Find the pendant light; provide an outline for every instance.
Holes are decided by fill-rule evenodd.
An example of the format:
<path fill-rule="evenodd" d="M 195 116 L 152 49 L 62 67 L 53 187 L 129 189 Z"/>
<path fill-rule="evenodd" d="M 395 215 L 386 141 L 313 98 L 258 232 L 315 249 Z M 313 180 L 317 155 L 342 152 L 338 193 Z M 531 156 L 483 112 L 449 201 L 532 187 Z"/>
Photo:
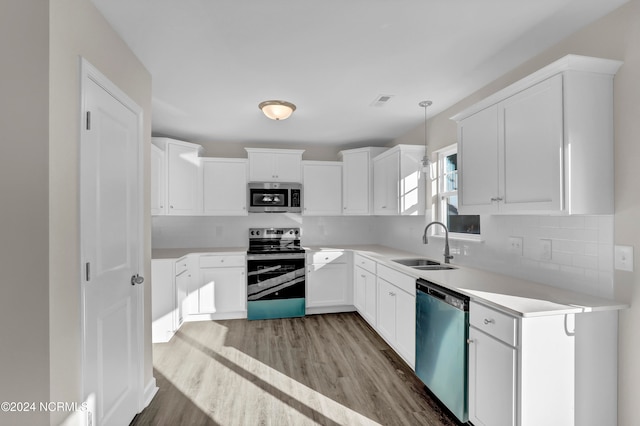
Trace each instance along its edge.
<path fill-rule="evenodd" d="M 282 120 L 286 119 L 296 110 L 296 106 L 292 103 L 286 101 L 276 100 L 270 100 L 261 102 L 258 106 L 261 111 L 269 118 L 275 120 Z"/>
<path fill-rule="evenodd" d="M 422 160 L 422 164 L 424 172 L 428 172 L 431 164 L 428 153 L 427 130 L 427 108 L 432 105 L 432 101 L 428 100 L 419 102 L 420 107 L 424 108 L 425 119 L 424 120 L 424 143 L 425 149 L 424 156 Z"/>

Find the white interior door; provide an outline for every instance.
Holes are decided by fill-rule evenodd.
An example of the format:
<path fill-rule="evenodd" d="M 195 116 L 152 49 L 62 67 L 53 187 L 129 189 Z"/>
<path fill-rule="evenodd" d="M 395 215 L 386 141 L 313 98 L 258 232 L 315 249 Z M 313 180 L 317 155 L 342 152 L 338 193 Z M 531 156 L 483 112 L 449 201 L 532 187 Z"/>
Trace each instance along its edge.
<path fill-rule="evenodd" d="M 142 353 L 139 343 L 142 339 L 141 326 L 141 312 L 142 286 L 132 285 L 132 277 L 141 271 L 140 202 L 139 166 L 140 148 L 139 115 L 116 98 L 117 94 L 107 90 L 92 77 L 83 73 L 83 98 L 86 121 L 83 125 L 81 143 L 81 222 L 84 355 L 83 377 L 85 399 L 94 401 L 92 425 L 128 425 L 138 411 L 141 388 L 140 378 Z"/>

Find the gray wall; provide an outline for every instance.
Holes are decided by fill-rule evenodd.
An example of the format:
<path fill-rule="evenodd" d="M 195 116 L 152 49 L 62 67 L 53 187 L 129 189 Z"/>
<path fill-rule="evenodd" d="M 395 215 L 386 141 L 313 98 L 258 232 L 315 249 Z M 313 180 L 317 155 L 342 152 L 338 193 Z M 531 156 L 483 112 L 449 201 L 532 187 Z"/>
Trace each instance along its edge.
<path fill-rule="evenodd" d="M 89 0 L 68 0 L 51 2 L 50 21 L 50 168 L 49 209 L 50 237 L 50 268 L 49 283 L 50 305 L 50 353 L 51 401 L 82 401 L 81 388 L 81 361 L 79 235 L 79 165 L 80 91 L 79 57 L 83 56 L 143 109 L 145 144 L 145 164 L 149 164 L 151 124 L 151 77 L 144 67 Z M 151 316 L 148 309 L 145 313 L 145 347 L 144 384 L 152 380 Z M 150 202 L 148 193 L 145 202 L 145 269 L 150 275 Z M 57 425 L 64 421 L 70 424 L 77 424 L 77 419 L 69 413 L 54 412 L 50 423 Z M 150 306 L 151 299 L 148 279 L 145 290 L 145 306 Z M 150 174 L 147 168 L 145 172 L 146 187 L 149 187 Z M 26 27 L 32 24 L 22 21 Z"/>
<path fill-rule="evenodd" d="M 0 401 L 49 401 L 49 309 L 48 276 L 49 269 L 48 176 L 49 137 L 48 132 L 48 61 L 49 1 L 3 0 L 0 4 L 0 126 L 2 134 L 0 161 L 0 267 L 2 274 L 0 282 L 0 388 Z M 49 415 L 45 412 L 27 413 L 0 413 L 0 424 L 24 425 L 47 424 Z"/>

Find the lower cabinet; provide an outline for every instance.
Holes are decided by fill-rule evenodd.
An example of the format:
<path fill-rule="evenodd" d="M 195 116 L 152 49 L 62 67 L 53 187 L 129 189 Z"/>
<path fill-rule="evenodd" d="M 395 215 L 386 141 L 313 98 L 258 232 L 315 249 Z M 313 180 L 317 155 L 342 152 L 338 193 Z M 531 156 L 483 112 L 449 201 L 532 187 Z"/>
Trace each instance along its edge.
<path fill-rule="evenodd" d="M 572 425 L 577 424 L 576 377 L 576 326 L 574 314 L 533 317 L 516 317 L 472 301 L 470 307 L 469 356 L 469 379 L 468 388 L 470 421 L 476 426 L 501 426 Z"/>
<path fill-rule="evenodd" d="M 477 426 L 504 426 L 516 424 L 516 383 L 517 349 L 471 326 L 468 334 L 470 339 L 469 352 L 469 400 L 470 420 Z"/>
<path fill-rule="evenodd" d="M 405 360 L 411 367 L 415 368 L 415 316 L 416 308 L 415 285 L 415 277 L 408 276 L 391 269 L 383 265 L 378 265 L 377 287 L 378 291 L 377 329 L 382 336 Z M 408 286 L 412 291 L 406 292 Z"/>
<path fill-rule="evenodd" d="M 191 311 L 188 304 L 191 301 L 188 297 L 191 284 L 192 275 L 189 269 L 185 269 L 177 274 L 174 279 L 175 285 L 175 295 L 176 317 L 176 329 L 180 327 L 184 321 L 185 316 Z"/>
<path fill-rule="evenodd" d="M 151 279 L 152 295 L 152 343 L 169 341 L 174 334 L 178 327 L 175 300 L 174 269 L 175 259 L 158 259 L 152 261 Z"/>
<path fill-rule="evenodd" d="M 376 327 L 377 313 L 377 290 L 375 270 L 376 270 L 376 262 L 366 258 L 356 253 L 354 256 L 354 304 L 356 309 L 360 314 L 371 326 Z"/>
<path fill-rule="evenodd" d="M 350 310 L 348 305 L 353 305 L 353 293 L 349 276 L 348 253 L 342 250 L 328 251 L 312 251 L 307 254 L 306 301 L 306 313 L 317 313 L 344 312 Z"/>
<path fill-rule="evenodd" d="M 153 259 L 151 280 L 152 290 L 152 343 L 168 342 L 184 321 L 242 318 L 246 318 L 246 267 L 244 254 L 190 254 L 178 259 Z"/>
<path fill-rule="evenodd" d="M 245 255 L 213 255 L 207 254 L 199 256 L 199 273 L 191 292 L 193 294 L 190 315 L 207 314 L 211 319 L 232 318 L 246 317 L 246 296 Z"/>

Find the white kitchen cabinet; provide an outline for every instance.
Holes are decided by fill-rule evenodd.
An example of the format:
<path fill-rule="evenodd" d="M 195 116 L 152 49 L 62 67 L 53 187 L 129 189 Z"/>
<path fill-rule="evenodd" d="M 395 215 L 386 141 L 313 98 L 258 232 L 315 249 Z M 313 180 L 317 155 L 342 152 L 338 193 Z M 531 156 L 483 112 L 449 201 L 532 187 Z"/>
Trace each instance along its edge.
<path fill-rule="evenodd" d="M 174 268 L 175 274 L 174 278 L 175 292 L 176 326 L 176 330 L 181 326 L 185 319 L 189 314 L 197 309 L 197 294 L 192 291 L 191 287 L 192 283 L 193 267 L 191 264 L 193 260 L 189 255 L 175 261 Z"/>
<path fill-rule="evenodd" d="M 301 182 L 301 163 L 303 150 L 277 149 L 245 148 L 248 153 L 249 165 L 249 182 Z"/>
<path fill-rule="evenodd" d="M 553 213 L 576 214 L 613 214 L 613 77 L 622 62 L 574 55 L 569 55 L 519 81 L 453 117 L 458 122 L 459 190 L 460 214 L 493 213 Z"/>
<path fill-rule="evenodd" d="M 349 265 L 348 254 L 342 250 L 322 250 L 307 252 L 306 301 L 306 313 L 323 313 L 352 311 L 353 299 L 353 291 L 349 274 Z"/>
<path fill-rule="evenodd" d="M 202 213 L 202 189 L 200 159 L 201 146 L 168 138 L 152 138 L 153 144 L 162 149 L 165 153 L 166 177 L 166 211 L 168 215 L 198 215 Z"/>
<path fill-rule="evenodd" d="M 415 277 L 409 276 L 396 271 L 383 265 L 378 265 L 377 272 L 377 288 L 378 292 L 377 309 L 377 330 L 382 336 L 411 367 L 415 368 L 415 326 L 416 316 Z"/>
<path fill-rule="evenodd" d="M 424 147 L 416 145 L 398 145 L 373 158 L 373 198 L 375 215 L 420 215 L 425 213 L 425 178 L 422 168 L 422 159 L 424 155 Z"/>
<path fill-rule="evenodd" d="M 342 162 L 320 161 L 302 161 L 303 179 L 303 215 L 327 216 L 338 215 L 342 214 Z"/>
<path fill-rule="evenodd" d="M 470 326 L 469 335 L 469 365 L 468 376 L 470 420 L 477 426 L 509 426 L 516 425 L 516 411 L 517 395 L 516 391 L 517 375 L 517 349 Z"/>
<path fill-rule="evenodd" d="M 575 349 L 576 323 L 575 314 L 519 318 L 472 301 L 470 305 L 469 364 L 469 419 L 475 426 L 501 426 L 505 425 L 532 426 L 546 424 L 574 425 L 576 420 L 576 356 Z"/>
<path fill-rule="evenodd" d="M 153 144 L 151 146 L 151 164 L 150 168 L 151 172 L 151 215 L 162 215 L 166 214 L 166 167 L 165 160 L 166 158 L 164 150 Z"/>
<path fill-rule="evenodd" d="M 176 296 L 174 280 L 174 269 L 175 259 L 154 259 L 151 264 L 152 268 L 151 273 L 152 303 L 151 307 L 152 317 L 152 343 L 168 342 L 174 334 L 178 327 L 177 321 Z"/>
<path fill-rule="evenodd" d="M 373 186 L 372 163 L 373 158 L 379 154 L 386 151 L 389 148 L 373 147 L 362 148 L 342 151 L 339 154 L 342 160 L 343 166 L 343 189 L 342 194 L 343 200 L 342 205 L 344 215 L 370 215 L 373 211 Z"/>
<path fill-rule="evenodd" d="M 375 262 L 356 253 L 354 256 L 354 304 L 356 309 L 367 322 L 375 328 L 377 317 L 377 287 L 375 269 L 376 271 L 376 264 Z"/>
<path fill-rule="evenodd" d="M 373 199 L 374 207 L 373 211 L 374 215 L 397 215 L 399 203 L 398 200 L 399 191 L 397 187 L 399 184 L 397 177 L 399 174 L 399 163 L 395 155 L 385 155 L 381 157 L 376 157 L 373 162 Z"/>
<path fill-rule="evenodd" d="M 247 215 L 247 160 L 243 159 L 221 158 L 202 158 L 203 196 L 203 211 L 204 215 L 219 215 L 236 216 Z"/>
<path fill-rule="evenodd" d="M 217 319 L 241 318 L 246 317 L 246 303 L 247 299 L 246 290 L 247 286 L 245 268 L 246 261 L 244 255 L 226 254 L 201 254 L 199 258 L 199 275 L 193 291 L 197 296 L 197 309 L 191 312 L 192 319 L 202 319 L 202 314 L 206 314 L 205 318 Z"/>

